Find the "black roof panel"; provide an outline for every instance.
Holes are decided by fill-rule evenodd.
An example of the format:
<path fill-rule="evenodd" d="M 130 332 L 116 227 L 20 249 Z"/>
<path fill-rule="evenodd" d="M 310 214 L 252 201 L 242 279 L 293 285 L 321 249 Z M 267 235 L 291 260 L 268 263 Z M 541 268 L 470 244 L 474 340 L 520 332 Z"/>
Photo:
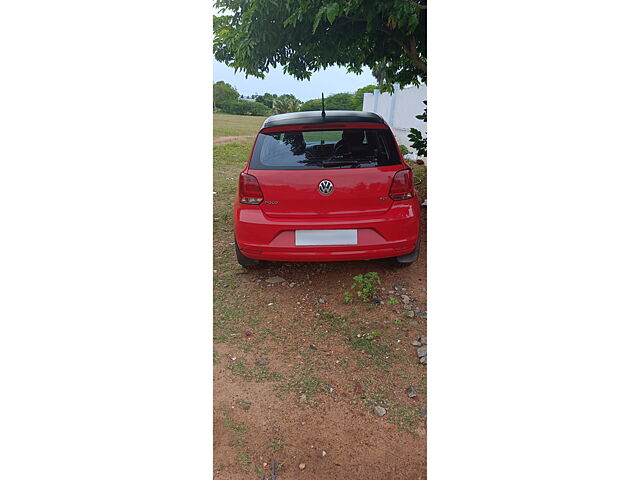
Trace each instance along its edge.
<path fill-rule="evenodd" d="M 264 122 L 261 128 L 265 128 L 298 125 L 318 125 L 330 123 L 371 123 L 386 124 L 383 118 L 373 112 L 330 110 L 325 112 L 326 114 L 325 118 L 322 117 L 321 111 L 311 111 L 297 112 L 274 115 L 267 118 Z"/>

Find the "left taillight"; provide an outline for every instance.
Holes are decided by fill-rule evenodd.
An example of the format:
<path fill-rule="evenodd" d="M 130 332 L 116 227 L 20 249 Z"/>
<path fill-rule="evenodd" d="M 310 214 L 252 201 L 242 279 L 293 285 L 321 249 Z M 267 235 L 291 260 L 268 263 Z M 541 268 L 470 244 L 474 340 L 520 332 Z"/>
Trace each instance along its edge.
<path fill-rule="evenodd" d="M 405 169 L 397 172 L 393 178 L 389 193 L 390 198 L 395 201 L 409 199 L 413 197 L 413 180 L 412 171 L 409 169 Z"/>
<path fill-rule="evenodd" d="M 240 203 L 254 205 L 260 204 L 263 200 L 263 194 L 258 181 L 257 178 L 252 175 L 244 173 L 241 173 L 239 179 L 239 185 L 238 192 L 239 190 Z"/>

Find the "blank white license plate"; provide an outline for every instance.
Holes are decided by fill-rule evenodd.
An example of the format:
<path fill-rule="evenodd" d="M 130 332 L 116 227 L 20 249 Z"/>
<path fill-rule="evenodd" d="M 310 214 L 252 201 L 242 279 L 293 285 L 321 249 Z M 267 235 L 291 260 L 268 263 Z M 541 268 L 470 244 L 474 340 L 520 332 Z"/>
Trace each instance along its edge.
<path fill-rule="evenodd" d="M 343 229 L 339 230 L 295 230 L 295 244 L 298 246 L 318 246 L 341 245 L 357 245 L 357 229 Z"/>

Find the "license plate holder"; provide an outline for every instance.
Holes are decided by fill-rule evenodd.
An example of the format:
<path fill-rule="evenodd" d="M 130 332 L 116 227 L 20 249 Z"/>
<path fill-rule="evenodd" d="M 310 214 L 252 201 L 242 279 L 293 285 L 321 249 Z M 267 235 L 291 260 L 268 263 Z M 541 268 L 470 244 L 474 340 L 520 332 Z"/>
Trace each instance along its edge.
<path fill-rule="evenodd" d="M 295 230 L 295 246 L 325 246 L 348 245 L 357 245 L 357 229 L 336 229 L 332 230 Z"/>

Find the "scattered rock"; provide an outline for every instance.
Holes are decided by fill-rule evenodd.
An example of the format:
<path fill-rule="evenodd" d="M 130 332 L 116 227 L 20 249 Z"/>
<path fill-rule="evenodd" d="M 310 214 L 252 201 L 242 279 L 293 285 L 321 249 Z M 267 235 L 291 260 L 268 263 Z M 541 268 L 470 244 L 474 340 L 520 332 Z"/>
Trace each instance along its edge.
<path fill-rule="evenodd" d="M 414 346 L 420 347 L 422 345 L 420 341 L 416 340 L 415 340 L 411 342 L 411 345 Z"/>
<path fill-rule="evenodd" d="M 293 282 L 289 284 L 290 289 L 291 288 L 295 286 L 296 284 L 297 283 L 293 283 Z"/>
<path fill-rule="evenodd" d="M 427 312 L 422 312 L 418 314 L 420 318 L 427 319 Z"/>
<path fill-rule="evenodd" d="M 388 411 L 384 408 L 380 406 L 375 406 L 374 409 L 374 413 L 378 416 L 384 416 L 387 412 Z"/>
<path fill-rule="evenodd" d="M 402 290 L 403 287 L 399 285 L 395 285 L 394 288 L 397 292 L 398 291 Z"/>
<path fill-rule="evenodd" d="M 416 321 L 410 321 L 409 324 L 411 326 L 418 326 L 418 322 Z"/>
<path fill-rule="evenodd" d="M 377 297 L 373 297 L 372 301 L 376 304 L 380 304 L 382 303 L 380 299 Z"/>
<path fill-rule="evenodd" d="M 269 364 L 269 360 L 264 358 L 259 358 L 255 360 L 255 365 L 258 366 L 265 366 Z"/>
<path fill-rule="evenodd" d="M 255 282 L 258 283 L 262 282 L 264 280 L 260 279 L 256 279 Z"/>
<path fill-rule="evenodd" d="M 311 344 L 310 347 L 312 350 L 317 350 L 317 346 L 315 344 Z"/>
<path fill-rule="evenodd" d="M 322 457 L 325 457 L 327 454 L 327 452 L 323 450 L 322 453 Z"/>
<path fill-rule="evenodd" d="M 269 305 L 267 306 L 272 306 L 273 304 L 273 302 L 271 302 L 267 304 Z"/>
<path fill-rule="evenodd" d="M 427 345 L 427 338 L 423 336 L 418 339 L 418 341 L 420 341 L 422 345 Z"/>
<path fill-rule="evenodd" d="M 406 295 L 402 294 L 404 295 L 401 295 L 401 298 L 404 304 L 409 304 L 410 300 L 410 297 Z"/>
<path fill-rule="evenodd" d="M 251 336 L 252 336 L 253 332 L 252 334 L 252 331 L 248 330 L 244 332 L 244 335 L 248 337 Z"/>
<path fill-rule="evenodd" d="M 412 308 L 410 304 L 404 304 L 403 306 L 405 310 L 411 310 Z"/>
<path fill-rule="evenodd" d="M 420 358 L 420 363 L 426 365 L 427 363 L 427 357 L 425 354 L 425 356 Z"/>
<path fill-rule="evenodd" d="M 317 301 L 321 304 L 325 304 L 326 302 L 326 300 L 322 298 L 321 298 Z"/>
<path fill-rule="evenodd" d="M 415 316 L 415 315 L 414 311 L 410 310 L 409 309 L 406 313 L 407 317 L 412 318 L 416 317 Z"/>
<path fill-rule="evenodd" d="M 270 277 L 265 280 L 267 283 L 271 283 L 273 284 L 285 282 L 285 278 L 284 280 L 283 278 L 278 276 L 273 276 L 275 277 Z"/>
<path fill-rule="evenodd" d="M 229 287 L 229 284 L 225 284 L 224 283 L 223 288 L 225 288 Z"/>
<path fill-rule="evenodd" d="M 389 289 L 388 294 L 394 294 L 395 293 L 394 290 L 390 290 Z"/>
<path fill-rule="evenodd" d="M 425 345 L 417 349 L 417 355 L 420 357 L 425 357 L 427 354 L 427 346 Z"/>
<path fill-rule="evenodd" d="M 409 398 L 413 398 L 417 396 L 417 393 L 414 387 L 413 386 L 409 386 L 406 390 L 406 392 Z"/>
<path fill-rule="evenodd" d="M 299 469 L 302 470 L 303 470 L 307 467 L 306 466 L 304 463 L 300 463 L 299 465 Z"/>
<path fill-rule="evenodd" d="M 420 410 L 420 412 L 418 413 L 426 415 L 427 414 L 427 410 L 425 408 L 424 410 Z"/>

